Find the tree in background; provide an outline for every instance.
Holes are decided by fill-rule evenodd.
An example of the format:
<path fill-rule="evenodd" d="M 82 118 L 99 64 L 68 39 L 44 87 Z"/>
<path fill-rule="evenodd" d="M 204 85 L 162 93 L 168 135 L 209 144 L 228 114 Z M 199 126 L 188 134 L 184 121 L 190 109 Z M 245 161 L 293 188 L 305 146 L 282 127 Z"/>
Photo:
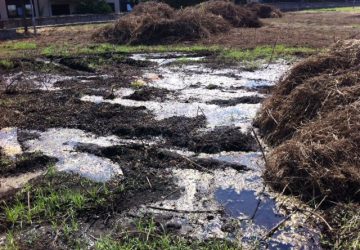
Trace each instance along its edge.
<path fill-rule="evenodd" d="M 80 0 L 76 8 L 76 13 L 81 14 L 107 14 L 112 12 L 112 9 L 108 3 L 104 0 Z"/>

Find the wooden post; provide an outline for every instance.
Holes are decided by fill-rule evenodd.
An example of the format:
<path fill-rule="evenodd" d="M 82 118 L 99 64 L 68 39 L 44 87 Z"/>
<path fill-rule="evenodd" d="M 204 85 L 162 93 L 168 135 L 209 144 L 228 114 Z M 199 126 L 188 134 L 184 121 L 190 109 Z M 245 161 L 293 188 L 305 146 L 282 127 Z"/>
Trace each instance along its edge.
<path fill-rule="evenodd" d="M 37 33 L 36 25 L 35 14 L 35 9 L 34 0 L 30 0 L 31 8 L 32 18 L 32 22 L 34 34 L 35 36 Z"/>
<path fill-rule="evenodd" d="M 27 33 L 28 31 L 28 27 L 26 19 L 26 11 L 25 4 L 25 0 L 21 0 L 22 15 L 22 19 L 24 28 L 24 32 Z"/>

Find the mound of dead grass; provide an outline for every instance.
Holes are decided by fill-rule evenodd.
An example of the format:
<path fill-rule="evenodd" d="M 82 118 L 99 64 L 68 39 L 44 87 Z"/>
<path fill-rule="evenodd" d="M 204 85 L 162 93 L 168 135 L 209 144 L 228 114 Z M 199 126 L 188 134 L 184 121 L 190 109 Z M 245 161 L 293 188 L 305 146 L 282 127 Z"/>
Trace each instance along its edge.
<path fill-rule="evenodd" d="M 131 13 L 132 15 L 136 15 L 139 16 L 149 14 L 158 16 L 160 18 L 165 18 L 170 19 L 174 16 L 176 11 L 172 7 L 167 4 L 159 2 L 153 1 L 148 1 L 142 3 L 135 6 Z"/>
<path fill-rule="evenodd" d="M 296 65 L 284 79 L 280 81 L 271 98 L 266 101 L 255 122 L 269 144 L 277 147 L 270 153 L 265 177 L 275 187 L 281 190 L 285 189 L 306 199 L 326 196 L 334 200 L 360 199 L 360 78 L 360 40 L 349 40 L 336 43 L 327 52 L 310 58 Z"/>
<path fill-rule="evenodd" d="M 261 4 L 253 2 L 246 5 L 244 6 L 248 9 L 254 13 L 257 17 L 262 18 L 279 18 L 283 16 L 283 13 L 277 8 L 271 5 L 265 4 Z"/>
<path fill-rule="evenodd" d="M 233 2 L 224 0 L 215 0 L 211 1 L 208 1 L 200 4 L 195 7 L 199 8 L 207 12 L 209 12 L 215 15 L 221 16 L 235 27 L 255 27 L 253 28 L 259 27 L 262 25 L 256 14 L 246 8 L 234 4 Z"/>
<path fill-rule="evenodd" d="M 123 44 L 160 44 L 195 40 L 209 37 L 213 34 L 224 33 L 229 31 L 233 26 L 238 27 L 259 27 L 261 24 L 256 16 L 243 8 L 226 1 L 221 1 L 217 0 L 205 4 L 179 10 L 175 10 L 163 3 L 153 2 L 147 2 L 137 5 L 132 12 L 121 18 L 112 25 L 103 28 L 95 34 L 95 38 L 102 40 Z"/>

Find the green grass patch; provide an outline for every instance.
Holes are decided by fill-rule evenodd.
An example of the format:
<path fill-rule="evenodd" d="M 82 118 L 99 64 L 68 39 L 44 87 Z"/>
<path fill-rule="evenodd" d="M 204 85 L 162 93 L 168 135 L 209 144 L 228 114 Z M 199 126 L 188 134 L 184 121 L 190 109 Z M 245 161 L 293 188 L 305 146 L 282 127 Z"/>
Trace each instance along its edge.
<path fill-rule="evenodd" d="M 27 185 L 10 200 L 0 203 L 0 213 L 4 215 L 0 217 L 0 224 L 7 226 L 7 234 L 6 245 L 8 249 L 16 249 L 20 245 L 30 249 L 40 242 L 48 240 L 48 236 L 40 231 L 34 231 L 34 236 L 29 236 L 28 230 L 38 225 L 49 225 L 51 233 L 58 235 L 58 242 L 65 244 L 67 249 L 87 249 L 89 242 L 84 238 L 80 236 L 82 231 L 82 217 L 87 214 L 103 213 L 103 211 L 109 211 L 116 203 L 113 199 L 116 194 L 123 194 L 126 190 L 126 185 L 121 182 L 103 184 L 93 182 L 77 176 L 57 172 L 54 167 L 50 167 L 45 177 L 35 183 Z M 111 235 L 96 240 L 95 250 L 124 249 L 165 249 L 179 250 L 194 249 L 234 250 L 240 248 L 231 243 L 220 240 L 215 240 L 208 242 L 202 242 L 181 237 L 168 233 L 150 217 L 140 220 L 135 220 L 130 228 L 114 227 Z M 50 239 L 53 243 L 55 239 Z"/>
<path fill-rule="evenodd" d="M 46 47 L 41 50 L 41 54 L 45 56 L 67 56 L 72 55 L 72 56 L 84 54 L 94 54 L 117 53 L 122 53 L 126 54 L 131 53 L 155 53 L 172 52 L 195 53 L 210 51 L 219 51 L 222 49 L 218 46 L 209 46 L 195 45 L 191 46 L 175 45 L 165 45 L 149 46 L 141 45 L 137 46 L 123 45 L 118 45 L 106 43 L 102 43 L 100 44 L 93 44 L 86 47 L 82 46 L 70 46 L 65 44 L 61 46 L 50 46 Z"/>
<path fill-rule="evenodd" d="M 53 167 L 50 167 L 45 177 L 39 184 L 33 185 L 28 185 L 18 192 L 10 204 L 4 203 L 0 208 L 5 215 L 5 219 L 2 223 L 11 224 L 13 228 L 22 227 L 25 225 L 31 225 L 32 221 L 43 222 L 49 222 L 56 224 L 63 221 L 63 218 L 75 218 L 80 211 L 96 207 L 103 204 L 110 193 L 109 189 L 106 185 L 93 182 L 76 176 L 72 176 L 62 173 L 57 173 Z M 119 185 L 115 190 L 121 192 L 122 185 Z M 29 196 L 30 203 L 27 201 Z"/>
<path fill-rule="evenodd" d="M 0 49 L 9 50 L 32 50 L 37 49 L 37 47 L 36 43 L 32 42 L 15 42 L 11 41 L 13 42 L 7 42 L 0 45 Z"/>
<path fill-rule="evenodd" d="M 157 227 L 152 219 L 143 221 L 139 220 L 136 224 L 136 231 L 126 232 L 121 233 L 122 237 L 116 237 L 116 233 L 115 235 L 116 239 L 110 236 L 104 237 L 97 241 L 95 245 L 95 250 L 125 250 L 129 249 L 146 250 L 158 249 L 167 250 L 190 250 L 194 249 L 205 250 L 239 250 L 241 247 L 229 242 L 222 240 L 201 241 L 193 239 L 187 239 L 159 231 L 159 227 Z"/>
<path fill-rule="evenodd" d="M 327 8 L 313 9 L 303 10 L 302 12 L 314 13 L 321 12 L 343 12 L 356 13 L 360 13 L 360 7 L 356 7 L 358 6 L 354 7 L 341 7 Z"/>
<path fill-rule="evenodd" d="M 14 68 L 15 65 L 14 64 L 12 61 L 6 59 L 2 59 L 1 61 L 0 59 L 0 68 L 4 69 L 8 69 L 6 70 Z"/>
<path fill-rule="evenodd" d="M 272 46 L 260 46 L 253 49 L 247 49 L 243 50 L 239 49 L 226 49 L 221 53 L 220 58 L 225 60 L 245 62 L 252 62 L 256 60 L 262 59 L 269 60 L 272 56 L 274 60 L 275 59 L 282 58 L 289 59 L 297 55 L 310 54 L 316 51 L 310 48 L 302 47 L 288 47 L 284 45 L 276 45 L 275 48 Z"/>

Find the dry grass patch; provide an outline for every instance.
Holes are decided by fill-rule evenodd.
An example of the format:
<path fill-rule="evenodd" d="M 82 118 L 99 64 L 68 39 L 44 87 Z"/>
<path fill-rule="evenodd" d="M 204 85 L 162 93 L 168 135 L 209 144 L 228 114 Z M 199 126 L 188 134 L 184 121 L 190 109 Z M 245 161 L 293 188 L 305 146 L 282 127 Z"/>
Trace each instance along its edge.
<path fill-rule="evenodd" d="M 230 2 L 217 0 L 179 10 L 175 10 L 163 3 L 153 2 L 140 3 L 134 10 L 134 11 L 119 19 L 112 25 L 106 27 L 96 34 L 97 39 L 123 44 L 157 44 L 174 43 L 184 41 L 192 41 L 204 38 L 208 38 L 213 34 L 226 33 L 233 27 L 258 27 L 262 25 L 257 17 L 251 12 Z"/>
<path fill-rule="evenodd" d="M 278 147 L 271 152 L 265 176 L 277 189 L 286 189 L 295 194 L 301 194 L 306 200 L 325 196 L 335 200 L 346 200 L 351 199 L 360 200 L 360 154 L 359 150 L 360 144 L 360 75 L 359 71 L 360 59 L 360 42 L 355 39 L 336 43 L 325 53 L 310 58 L 295 66 L 285 78 L 279 83 L 272 96 L 264 105 L 255 122 L 269 143 Z"/>

